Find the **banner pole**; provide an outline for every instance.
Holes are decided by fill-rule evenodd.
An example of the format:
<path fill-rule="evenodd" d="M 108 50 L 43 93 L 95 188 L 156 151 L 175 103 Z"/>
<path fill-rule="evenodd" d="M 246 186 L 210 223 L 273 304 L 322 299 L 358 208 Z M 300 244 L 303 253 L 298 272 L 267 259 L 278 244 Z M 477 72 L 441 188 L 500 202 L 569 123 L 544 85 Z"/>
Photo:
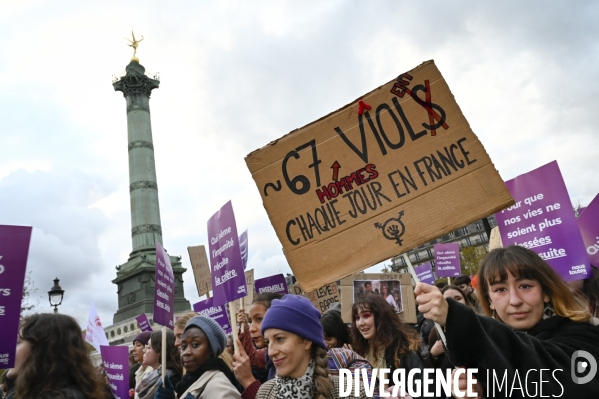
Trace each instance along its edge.
<path fill-rule="evenodd" d="M 236 314 L 235 311 L 233 304 L 234 301 L 230 301 L 228 305 L 229 305 L 229 311 L 231 322 L 232 331 L 232 335 L 234 347 L 234 351 L 235 353 L 239 353 L 237 342 L 238 335 L 237 330 Z"/>
<path fill-rule="evenodd" d="M 165 382 L 165 378 L 166 364 L 167 364 L 166 359 L 166 345 L 167 347 L 166 340 L 166 326 L 162 326 L 162 330 L 161 328 L 162 333 L 162 337 L 161 356 L 162 373 L 161 379 L 162 377 L 162 385 L 164 386 Z"/>
<path fill-rule="evenodd" d="M 416 284 L 420 282 L 414 270 L 413 266 L 410 261 L 408 256 L 407 256 L 405 252 L 402 256 L 408 268 L 408 270 L 410 274 L 414 280 Z M 443 330 L 440 325 L 436 322 L 435 321 L 435 326 L 438 335 L 442 341 L 445 348 L 447 348 L 446 338 Z"/>
<path fill-rule="evenodd" d="M 244 307 L 244 297 L 240 298 L 240 308 L 245 314 Z M 244 324 L 242 323 L 240 327 L 240 332 L 243 333 L 244 333 Z"/>

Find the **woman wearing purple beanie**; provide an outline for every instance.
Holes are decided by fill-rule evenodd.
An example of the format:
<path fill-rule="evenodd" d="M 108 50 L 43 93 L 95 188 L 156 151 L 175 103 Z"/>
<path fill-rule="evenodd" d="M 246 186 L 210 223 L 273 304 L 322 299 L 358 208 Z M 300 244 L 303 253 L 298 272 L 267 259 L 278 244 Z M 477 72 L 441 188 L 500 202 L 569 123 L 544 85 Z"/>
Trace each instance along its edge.
<path fill-rule="evenodd" d="M 261 386 L 256 397 L 258 399 L 283 398 L 304 399 L 335 399 L 339 397 L 339 381 L 337 377 L 329 375 L 327 352 L 323 337 L 323 329 L 320 321 L 321 315 L 308 299 L 295 295 L 286 295 L 280 300 L 274 300 L 270 308 L 266 313 L 260 329 L 268 344 L 268 353 L 276 369 L 276 377 L 268 381 Z M 362 387 L 359 398 L 366 398 Z"/>

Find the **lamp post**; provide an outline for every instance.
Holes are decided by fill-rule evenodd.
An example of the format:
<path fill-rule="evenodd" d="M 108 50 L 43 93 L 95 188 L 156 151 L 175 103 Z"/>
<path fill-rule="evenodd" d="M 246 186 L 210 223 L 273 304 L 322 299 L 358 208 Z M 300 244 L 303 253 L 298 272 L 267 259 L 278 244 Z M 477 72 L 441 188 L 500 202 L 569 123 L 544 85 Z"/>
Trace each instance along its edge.
<path fill-rule="evenodd" d="M 64 294 L 64 290 L 62 290 L 59 284 L 59 279 L 57 278 L 55 279 L 54 280 L 54 285 L 48 293 L 49 297 L 49 301 L 51 306 L 54 306 L 54 313 L 57 313 L 57 308 L 62 302 Z"/>

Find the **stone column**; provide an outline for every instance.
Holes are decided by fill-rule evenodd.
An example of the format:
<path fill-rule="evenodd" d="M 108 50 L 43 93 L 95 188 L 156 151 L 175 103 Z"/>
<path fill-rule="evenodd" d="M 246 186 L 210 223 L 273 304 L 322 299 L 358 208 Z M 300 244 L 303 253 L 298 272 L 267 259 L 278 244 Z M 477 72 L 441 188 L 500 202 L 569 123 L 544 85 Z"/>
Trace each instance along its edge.
<path fill-rule="evenodd" d="M 126 68 L 126 75 L 113 84 L 115 90 L 122 91 L 126 99 L 127 107 L 128 138 L 129 172 L 133 255 L 139 250 L 147 248 L 155 248 L 155 242 L 159 241 L 162 245 L 162 233 L 160 215 L 153 142 L 152 137 L 149 101 L 151 91 L 159 86 L 159 81 L 146 76 L 144 67 L 137 62 L 133 61 Z"/>

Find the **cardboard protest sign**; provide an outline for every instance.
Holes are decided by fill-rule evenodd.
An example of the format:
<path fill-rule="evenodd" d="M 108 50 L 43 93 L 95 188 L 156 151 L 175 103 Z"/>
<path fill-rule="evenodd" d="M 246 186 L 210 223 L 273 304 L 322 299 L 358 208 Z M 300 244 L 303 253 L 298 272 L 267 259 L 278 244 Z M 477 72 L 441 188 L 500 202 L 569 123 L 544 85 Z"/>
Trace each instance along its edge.
<path fill-rule="evenodd" d="M 503 246 L 501 239 L 501 237 L 498 226 L 493 227 L 491 231 L 489 239 L 489 251 L 490 251 L 496 248 L 502 248 Z"/>
<path fill-rule="evenodd" d="M 245 296 L 249 293 L 248 292 L 244 276 L 244 271 L 239 246 L 238 236 L 233 208 L 230 200 L 217 212 L 209 219 L 207 224 L 209 241 L 209 256 L 212 267 L 212 281 L 213 293 L 216 304 L 223 304 Z"/>
<path fill-rule="evenodd" d="M 431 285 L 434 285 L 435 279 L 433 275 L 431 264 L 430 262 L 427 262 L 413 268 L 418 278 L 418 281 Z"/>
<path fill-rule="evenodd" d="M 434 62 L 428 61 L 336 111 L 281 138 L 247 156 L 246 163 L 259 190 L 267 213 L 281 243 L 289 264 L 301 287 L 309 291 L 394 256 L 502 209 L 514 202 L 481 143 L 471 130 Z"/>
<path fill-rule="evenodd" d="M 244 297 L 244 312 L 249 315 L 249 310 L 251 306 L 254 296 L 254 283 L 255 285 L 254 276 L 254 269 L 244 271 L 248 295 Z M 240 308 L 240 301 L 233 302 L 234 312 L 238 312 Z"/>
<path fill-rule="evenodd" d="M 416 306 L 412 284 L 412 280 L 410 275 L 405 273 L 359 273 L 342 279 L 340 283 L 342 318 L 345 323 L 352 323 L 353 321 L 351 317 L 353 304 L 357 298 L 363 295 L 372 294 L 380 295 L 391 305 L 395 307 L 399 317 L 406 323 L 417 323 Z"/>
<path fill-rule="evenodd" d="M 94 347 L 100 353 L 100 347 L 104 345 L 108 346 L 109 344 L 106 336 L 100 319 L 94 304 L 93 301 L 90 306 L 88 317 L 88 321 L 86 329 L 86 334 L 84 340 Z"/>
<path fill-rule="evenodd" d="M 334 282 L 307 293 L 304 292 L 299 285 L 295 284 L 291 285 L 288 290 L 290 294 L 301 295 L 309 299 L 316 308 L 323 313 L 327 311 L 332 303 L 339 302 L 341 301 L 340 294 L 336 282 Z"/>
<path fill-rule="evenodd" d="M 158 324 L 174 329 L 174 276 L 169 256 L 161 245 L 157 240 L 156 245 L 156 266 L 155 281 L 154 310 L 153 321 Z"/>
<path fill-rule="evenodd" d="M 501 235 L 502 241 L 505 246 L 518 245 L 528 248 L 535 252 L 543 259 L 566 281 L 576 280 L 586 278 L 590 273 L 590 265 L 586 250 L 577 221 L 573 211 L 570 199 L 557 162 L 553 161 L 541 167 L 506 182 L 507 186 L 515 200 L 516 204 L 495 215 Z"/>
<path fill-rule="evenodd" d="M 599 267 L 599 195 L 597 195 L 579 216 L 577 220 L 590 263 L 598 267 Z"/>
<path fill-rule="evenodd" d="M 247 268 L 248 254 L 248 230 L 245 230 L 239 237 L 239 244 L 242 261 L 244 270 Z"/>
<path fill-rule="evenodd" d="M 459 243 L 449 243 L 445 244 L 434 244 L 435 262 L 435 273 L 437 277 L 456 277 L 461 276 L 461 269 L 460 258 Z"/>
<path fill-rule="evenodd" d="M 225 305 L 214 305 L 214 296 L 205 300 L 199 302 L 193 305 L 193 310 L 201 315 L 212 318 L 214 320 L 222 327 L 226 334 L 230 334 L 232 330 L 227 311 Z"/>
<path fill-rule="evenodd" d="M 258 295 L 264 292 L 271 292 L 276 293 L 287 294 L 288 292 L 287 286 L 285 278 L 282 273 L 276 275 L 256 280 L 255 281 L 255 290 Z"/>
<path fill-rule="evenodd" d="M 127 346 L 108 346 L 102 345 L 101 350 L 102 362 L 106 376 L 108 380 L 108 384 L 113 394 L 116 399 L 129 399 L 129 368 L 128 359 L 129 351 Z"/>
<path fill-rule="evenodd" d="M 208 293 L 212 290 L 211 273 L 205 247 L 202 245 L 198 246 L 191 246 L 187 248 L 189 255 L 199 296 L 202 296 Z"/>
<path fill-rule="evenodd" d="M 0 326 L 0 369 L 10 368 L 14 367 L 16 345 L 18 336 L 22 297 L 32 227 L 0 225 Z"/>
<path fill-rule="evenodd" d="M 142 332 L 152 332 L 153 330 L 149 322 L 147 315 L 143 313 L 136 317 L 136 319 L 140 328 Z"/>

